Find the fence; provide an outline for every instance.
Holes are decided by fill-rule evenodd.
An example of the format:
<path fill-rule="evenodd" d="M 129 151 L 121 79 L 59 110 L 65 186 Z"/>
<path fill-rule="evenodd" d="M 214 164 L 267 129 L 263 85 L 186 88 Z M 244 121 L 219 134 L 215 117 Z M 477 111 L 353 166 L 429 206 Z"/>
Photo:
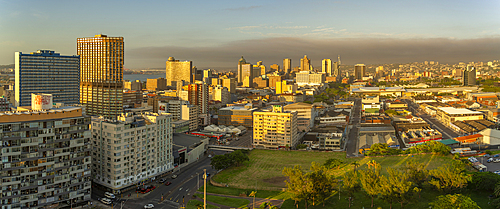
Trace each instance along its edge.
<path fill-rule="evenodd" d="M 215 186 L 220 187 L 229 187 L 243 189 L 260 190 L 278 191 L 286 191 L 286 188 L 274 187 L 263 187 L 259 186 L 255 187 L 251 186 L 247 186 L 237 185 L 229 183 L 230 184 L 219 183 L 210 178 L 210 183 Z"/>

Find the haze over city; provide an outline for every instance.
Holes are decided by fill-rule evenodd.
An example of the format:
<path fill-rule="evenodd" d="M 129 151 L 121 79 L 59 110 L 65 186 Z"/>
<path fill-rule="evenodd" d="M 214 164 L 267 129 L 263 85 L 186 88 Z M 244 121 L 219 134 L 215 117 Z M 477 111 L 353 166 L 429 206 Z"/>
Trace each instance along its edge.
<path fill-rule="evenodd" d="M 314 66 L 320 66 L 321 59 L 341 56 L 343 64 L 361 64 L 400 63 L 431 60 L 448 63 L 490 60 L 500 57 L 500 1 L 301 1 L 209 1 L 104 1 L 57 2 L 53 1 L 26 1 L 22 3 L 2 0 L 0 4 L 0 64 L 14 64 L 13 51 L 29 52 L 44 49 L 53 50 L 62 54 L 76 54 L 76 38 L 104 34 L 124 37 L 125 47 L 125 68 L 163 68 L 166 60 L 171 56 L 181 60 L 191 60 L 199 68 L 235 67 L 236 61 L 243 55 L 250 62 L 261 60 L 266 64 L 279 63 L 286 57 L 296 60 L 306 54 L 311 58 Z"/>

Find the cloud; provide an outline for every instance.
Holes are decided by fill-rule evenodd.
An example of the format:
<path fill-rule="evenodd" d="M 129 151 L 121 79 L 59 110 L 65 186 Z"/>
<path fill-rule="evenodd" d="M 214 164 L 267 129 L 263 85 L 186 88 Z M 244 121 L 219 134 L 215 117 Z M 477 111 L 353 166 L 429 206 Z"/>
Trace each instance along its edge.
<path fill-rule="evenodd" d="M 192 60 L 194 64 L 200 68 L 235 68 L 237 61 L 243 55 L 248 62 L 255 63 L 261 59 L 265 65 L 277 63 L 281 65 L 284 58 L 292 58 L 292 66 L 298 66 L 300 58 L 307 54 L 315 67 L 321 67 L 321 59 L 330 58 L 334 59 L 341 54 L 343 64 L 353 65 L 357 63 L 373 64 L 394 63 L 404 63 L 428 60 L 434 60 L 443 63 L 453 63 L 475 61 L 486 61 L 500 58 L 500 37 L 494 37 L 474 39 L 426 38 L 411 38 L 405 39 L 388 37 L 383 34 L 381 38 L 337 38 L 321 39 L 280 37 L 235 41 L 211 47 L 184 47 L 176 46 L 146 47 L 130 49 L 126 51 L 126 67 L 131 68 L 154 67 L 163 67 L 166 60 L 170 55 L 181 60 Z"/>
<path fill-rule="evenodd" d="M 243 7 L 227 8 L 223 10 L 232 11 L 241 11 L 250 10 L 262 7 L 263 6 L 245 6 L 247 7 Z"/>

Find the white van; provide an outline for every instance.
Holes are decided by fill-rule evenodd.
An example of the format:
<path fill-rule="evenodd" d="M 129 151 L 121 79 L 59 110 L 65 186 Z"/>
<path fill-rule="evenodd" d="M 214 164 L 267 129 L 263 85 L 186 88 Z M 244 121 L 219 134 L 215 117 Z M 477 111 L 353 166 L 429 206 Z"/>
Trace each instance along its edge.
<path fill-rule="evenodd" d="M 115 195 L 109 192 L 105 192 L 104 195 L 106 197 L 111 199 L 115 199 Z"/>
<path fill-rule="evenodd" d="M 102 198 L 101 201 L 103 203 L 108 205 L 112 204 L 112 201 L 110 199 L 106 198 Z"/>

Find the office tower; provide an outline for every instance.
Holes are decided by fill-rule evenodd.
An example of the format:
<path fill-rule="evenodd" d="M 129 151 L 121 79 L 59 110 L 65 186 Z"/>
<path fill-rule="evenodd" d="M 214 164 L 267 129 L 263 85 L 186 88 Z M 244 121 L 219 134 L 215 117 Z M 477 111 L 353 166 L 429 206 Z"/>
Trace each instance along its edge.
<path fill-rule="evenodd" d="M 208 112 L 208 108 L 209 92 L 208 87 L 209 86 L 204 83 L 200 82 L 195 84 L 190 84 L 183 87 L 187 92 L 188 93 L 187 98 L 187 99 L 190 103 L 190 104 L 198 106 L 199 110 L 199 114 L 207 114 Z"/>
<path fill-rule="evenodd" d="M 284 76 L 279 75 L 275 75 L 273 76 L 269 76 L 269 87 L 272 88 L 276 88 L 276 84 L 277 82 L 281 82 L 284 78 Z"/>
<path fill-rule="evenodd" d="M 51 109 L 52 104 L 46 95 L 35 95 L 40 103 L 39 107 L 25 108 L 20 108 L 15 112 L 0 113 L 0 126 L 4 128 L 0 136 L 0 156 L 2 160 L 0 164 L 1 171 L 0 180 L 2 194 L 0 201 L 1 208 L 28 208 L 32 209 L 53 208 L 67 208 L 88 205 L 91 198 L 91 163 L 89 138 L 91 134 L 89 129 L 90 117 L 83 114 L 81 107 L 71 107 Z"/>
<path fill-rule="evenodd" d="M 307 59 L 307 55 L 304 55 L 304 59 L 303 57 L 300 62 L 301 62 L 300 65 L 301 69 L 299 70 L 304 71 L 310 71 L 311 69 L 311 61 L 308 57 Z"/>
<path fill-rule="evenodd" d="M 258 75 L 257 74 L 257 73 L 254 73 L 254 75 L 256 78 L 259 75 L 265 75 L 266 73 L 266 69 L 265 65 L 261 64 L 263 63 L 262 61 L 258 61 L 256 65 L 254 65 L 254 70 L 259 72 L 258 73 Z"/>
<path fill-rule="evenodd" d="M 472 86 L 476 85 L 476 69 L 474 66 L 468 65 L 466 69 L 463 72 L 463 85 L 466 86 Z"/>
<path fill-rule="evenodd" d="M 283 60 L 283 71 L 284 71 L 286 75 L 290 74 L 292 69 L 291 60 L 292 59 L 286 58 L 284 59 Z"/>
<path fill-rule="evenodd" d="M 236 93 L 236 83 L 235 78 L 231 78 L 223 77 L 221 80 L 222 86 L 227 87 L 230 94 L 231 93 Z"/>
<path fill-rule="evenodd" d="M 176 83 L 179 82 L 184 81 L 182 82 L 190 83 L 194 82 L 193 75 L 194 73 L 195 75 L 195 69 L 192 65 L 192 61 L 183 61 L 175 60 L 174 57 L 169 57 L 167 61 L 166 62 L 166 75 L 167 85 L 170 86 L 176 86 Z"/>
<path fill-rule="evenodd" d="M 297 118 L 298 117 L 297 112 L 284 111 L 282 105 L 274 105 L 272 110 L 262 110 L 253 112 L 253 147 L 255 148 L 276 149 L 288 147 L 295 147 L 299 141 L 298 135 Z"/>
<path fill-rule="evenodd" d="M 222 105 L 225 105 L 231 102 L 231 96 L 227 88 L 223 86 L 219 85 L 214 85 L 216 86 L 209 86 L 209 96 L 210 94 L 209 100 L 218 101 L 220 101 Z"/>
<path fill-rule="evenodd" d="M 333 72 L 332 60 L 330 59 L 323 59 L 322 62 L 322 73 L 324 73 L 328 76 L 332 76 Z"/>
<path fill-rule="evenodd" d="M 165 78 L 161 78 L 151 79 L 148 78 L 146 84 L 146 89 L 149 91 L 162 91 L 167 89 L 167 82 Z"/>
<path fill-rule="evenodd" d="M 270 67 L 271 70 L 275 72 L 280 72 L 281 70 L 279 65 L 277 64 L 272 64 Z"/>
<path fill-rule="evenodd" d="M 114 121 L 109 121 L 102 118 L 92 117 L 92 144 L 94 148 L 92 151 L 92 156 L 93 182 L 98 184 L 107 188 L 116 194 L 121 194 L 123 189 L 136 185 L 152 177 L 160 175 L 172 170 L 174 167 L 172 152 L 172 136 L 171 115 L 167 113 L 160 114 L 156 113 L 146 113 L 139 115 L 135 115 L 132 113 L 123 113 Z"/>
<path fill-rule="evenodd" d="M 199 124 L 199 110 L 198 106 L 190 104 L 186 104 L 188 105 L 182 105 L 181 108 L 181 119 L 189 121 L 189 130 L 192 131 L 198 130 Z"/>
<path fill-rule="evenodd" d="M 358 64 L 354 66 L 354 79 L 357 80 L 362 80 L 365 75 L 366 67 L 364 64 Z"/>
<path fill-rule="evenodd" d="M 375 77 L 380 78 L 382 78 L 384 75 L 384 67 L 382 66 L 380 66 L 376 68 L 376 72 L 375 75 L 376 73 Z"/>
<path fill-rule="evenodd" d="M 250 128 L 253 126 L 253 112 L 257 110 L 259 108 L 253 108 L 253 107 L 252 103 L 249 103 L 244 106 L 232 106 L 226 107 L 219 109 L 218 116 L 218 124 L 220 125 L 231 126 L 240 126 L 240 125 L 245 127 Z"/>
<path fill-rule="evenodd" d="M 142 91 L 142 82 L 140 80 L 137 80 L 133 81 L 124 81 L 124 89 L 126 89 L 134 91 Z"/>
<path fill-rule="evenodd" d="M 248 87 L 252 87 L 251 85 L 251 81 L 254 77 L 254 73 L 253 66 L 252 64 L 246 62 L 246 61 L 242 56 L 238 63 L 238 85 L 242 85 L 243 84 L 245 79 L 248 77 L 249 84 L 243 86 Z"/>
<path fill-rule="evenodd" d="M 123 112 L 123 76 L 124 54 L 124 41 L 123 37 L 108 37 L 100 33 L 94 37 L 77 38 L 77 53 L 80 57 L 80 103 L 85 106 L 87 115 L 94 115 L 103 116 L 107 118 L 115 118 Z"/>
<path fill-rule="evenodd" d="M 28 54 L 20 52 L 15 52 L 15 106 L 31 106 L 31 93 L 38 93 L 53 94 L 53 102 L 60 102 L 69 105 L 80 103 L 80 57 L 75 55 L 69 56 L 64 56 L 49 50 L 39 50 Z"/>
<path fill-rule="evenodd" d="M 332 76 L 337 77 L 337 80 L 339 80 L 341 75 L 340 67 L 339 62 L 333 62 L 332 70 L 333 70 Z"/>

